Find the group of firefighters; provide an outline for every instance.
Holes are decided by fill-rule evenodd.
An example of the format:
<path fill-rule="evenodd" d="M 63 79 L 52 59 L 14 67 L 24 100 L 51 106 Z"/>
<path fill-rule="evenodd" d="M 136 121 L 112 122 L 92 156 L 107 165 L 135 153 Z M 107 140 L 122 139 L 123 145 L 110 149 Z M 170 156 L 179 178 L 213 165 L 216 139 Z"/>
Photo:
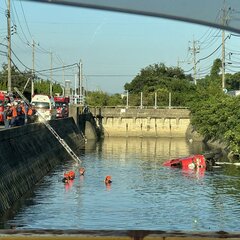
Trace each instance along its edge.
<path fill-rule="evenodd" d="M 5 128 L 15 127 L 16 126 L 20 126 L 24 125 L 28 123 L 32 123 L 36 121 L 38 117 L 37 114 L 34 104 L 27 105 L 21 100 L 17 100 L 19 101 L 8 102 L 4 109 L 3 115 Z"/>

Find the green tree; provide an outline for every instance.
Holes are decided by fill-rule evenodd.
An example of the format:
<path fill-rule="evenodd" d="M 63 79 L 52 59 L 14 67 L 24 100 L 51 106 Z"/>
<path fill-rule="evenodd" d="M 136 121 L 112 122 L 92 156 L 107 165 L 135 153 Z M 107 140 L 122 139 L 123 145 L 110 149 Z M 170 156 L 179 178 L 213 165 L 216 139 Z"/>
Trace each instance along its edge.
<path fill-rule="evenodd" d="M 12 66 L 11 69 L 11 81 L 12 89 L 15 87 L 22 91 L 29 78 L 31 77 L 31 73 L 27 71 L 23 72 L 21 72 L 14 66 Z M 2 68 L 3 68 L 1 72 L 0 73 L 0 86 L 1 90 L 7 90 L 8 80 L 8 75 L 7 64 L 3 64 Z M 30 93 L 31 91 L 29 84 L 25 90 L 25 93 Z"/>
<path fill-rule="evenodd" d="M 35 94 L 44 94 L 49 95 L 50 93 L 50 82 L 49 80 L 45 81 L 47 80 L 43 80 L 37 79 L 39 80 L 35 81 L 34 86 L 34 90 Z M 56 93 L 62 94 L 62 89 L 60 85 L 60 84 L 55 83 L 53 84 L 52 85 L 52 93 L 53 97 Z"/>
<path fill-rule="evenodd" d="M 86 99 L 87 104 L 90 106 L 107 106 L 108 98 L 109 98 L 108 94 L 102 91 L 96 91 L 92 92 L 88 92 Z"/>
<path fill-rule="evenodd" d="M 191 122 L 195 129 L 204 136 L 206 140 L 216 140 L 221 141 L 228 145 L 230 151 L 232 151 L 236 153 L 240 153 L 240 139 L 239 135 L 240 127 L 240 97 L 233 97 L 223 93 L 221 86 L 220 76 L 212 75 L 211 77 L 207 76 L 198 83 L 196 90 L 195 98 L 189 104 L 191 112 Z M 232 76 L 228 73 L 229 80 Z"/>
<path fill-rule="evenodd" d="M 124 104 L 123 101 L 123 100 L 120 94 L 112 94 L 114 95 L 110 95 L 108 98 L 108 100 L 107 105 L 110 106 L 122 106 Z"/>
<path fill-rule="evenodd" d="M 236 72 L 238 73 L 230 74 L 229 73 L 225 75 L 226 83 L 226 88 L 229 90 L 239 90 L 240 88 L 240 72 Z"/>
<path fill-rule="evenodd" d="M 210 76 L 211 78 L 215 78 L 218 77 L 222 66 L 222 62 L 219 58 L 214 60 L 213 65 L 211 69 Z"/>
<path fill-rule="evenodd" d="M 158 105 L 164 105 L 168 104 L 168 96 L 170 91 L 172 94 L 172 105 L 179 106 L 186 106 L 188 102 L 192 97 L 195 90 L 195 86 L 189 81 L 193 79 L 189 76 L 185 76 L 183 70 L 179 68 L 173 67 L 167 67 L 162 63 L 148 66 L 140 71 L 140 73 L 133 79 L 131 83 L 126 83 L 124 86 L 125 90 L 128 90 L 130 97 L 136 100 L 136 97 L 131 94 L 139 94 L 141 91 L 145 97 L 143 101 L 146 101 L 145 105 L 153 105 L 154 101 L 154 96 L 156 92 L 158 95 Z M 134 104 L 139 106 L 139 101 L 135 101 Z"/>

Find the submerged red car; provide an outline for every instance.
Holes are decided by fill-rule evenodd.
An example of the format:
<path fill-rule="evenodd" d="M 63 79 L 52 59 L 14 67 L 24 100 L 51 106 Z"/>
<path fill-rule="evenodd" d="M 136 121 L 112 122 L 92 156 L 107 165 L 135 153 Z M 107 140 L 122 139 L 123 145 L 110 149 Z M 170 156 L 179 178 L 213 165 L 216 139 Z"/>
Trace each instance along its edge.
<path fill-rule="evenodd" d="M 200 155 L 195 155 L 186 157 L 169 160 L 163 163 L 164 166 L 174 167 L 177 168 L 181 168 L 185 170 L 190 169 L 190 170 L 194 169 L 198 169 L 201 168 L 206 169 L 206 161 L 204 155 L 202 155 L 198 154 Z"/>

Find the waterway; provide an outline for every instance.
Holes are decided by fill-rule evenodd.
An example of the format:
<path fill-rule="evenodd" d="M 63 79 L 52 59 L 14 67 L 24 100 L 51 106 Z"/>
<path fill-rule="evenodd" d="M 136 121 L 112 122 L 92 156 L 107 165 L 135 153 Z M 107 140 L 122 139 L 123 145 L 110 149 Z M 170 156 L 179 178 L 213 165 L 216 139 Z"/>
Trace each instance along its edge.
<path fill-rule="evenodd" d="M 69 184 L 65 184 L 61 181 L 64 171 L 78 169 L 73 161 L 68 159 L 65 163 L 59 165 L 37 185 L 31 194 L 27 196 L 11 212 L 8 217 L 1 220 L 1 228 L 34 229 L 67 229 L 90 230 L 171 230 L 194 231 L 239 231 L 240 207 L 240 173 L 238 168 L 230 166 L 209 172 L 200 172 L 192 171 L 184 172 L 180 169 L 165 168 L 161 164 L 166 160 L 206 151 L 206 147 L 200 143 L 189 143 L 184 139 L 107 138 L 103 141 L 98 143 L 88 141 L 85 150 L 79 154 L 86 171 L 84 176 L 77 175 L 75 180 Z M 112 175 L 112 182 L 110 186 L 105 186 L 104 179 L 106 175 Z"/>

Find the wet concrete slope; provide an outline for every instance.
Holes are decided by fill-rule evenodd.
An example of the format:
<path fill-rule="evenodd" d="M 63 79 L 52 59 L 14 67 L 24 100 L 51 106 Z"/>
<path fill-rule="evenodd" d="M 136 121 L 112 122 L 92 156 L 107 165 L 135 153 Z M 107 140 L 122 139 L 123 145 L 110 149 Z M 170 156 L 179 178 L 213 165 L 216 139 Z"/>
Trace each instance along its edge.
<path fill-rule="evenodd" d="M 58 162 L 70 159 L 68 154 L 57 140 L 45 126 L 44 124 L 38 123 L 37 123 L 0 131 L 0 215 L 4 214 L 16 201 L 28 191 L 50 171 L 51 171 Z M 61 137 L 76 151 L 78 148 L 83 147 L 83 139 L 79 131 L 72 118 L 67 118 L 67 119 L 51 121 L 51 124 Z"/>

